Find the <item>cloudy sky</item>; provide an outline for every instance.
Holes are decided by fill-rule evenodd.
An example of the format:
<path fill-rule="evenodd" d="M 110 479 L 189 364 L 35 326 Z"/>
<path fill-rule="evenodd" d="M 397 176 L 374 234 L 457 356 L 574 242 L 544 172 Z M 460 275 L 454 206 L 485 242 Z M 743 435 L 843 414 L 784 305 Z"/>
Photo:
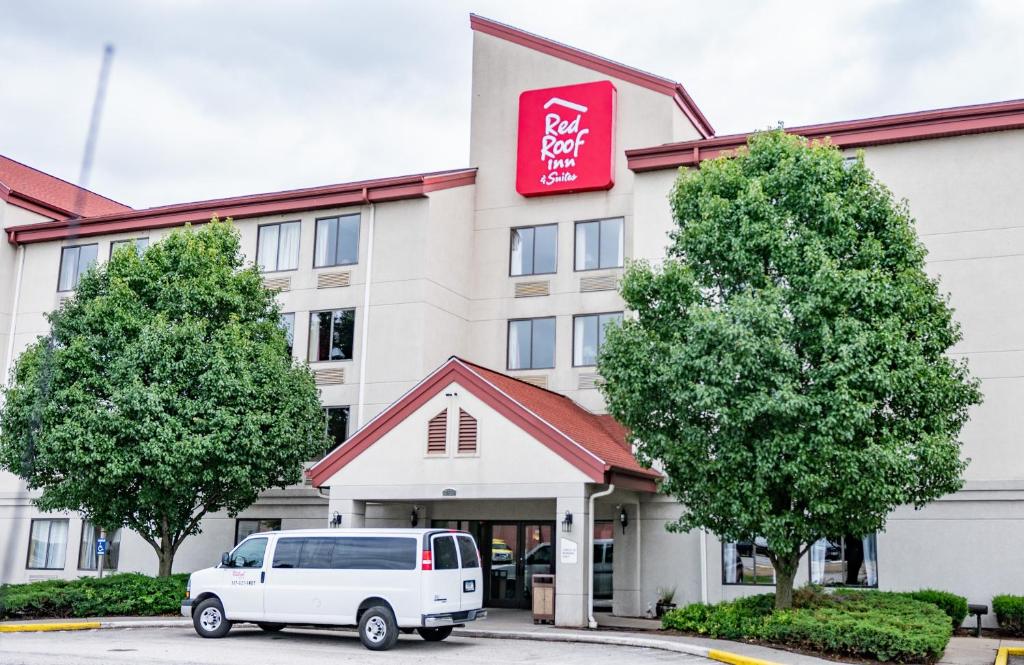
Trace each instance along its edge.
<path fill-rule="evenodd" d="M 116 52 L 90 188 L 135 207 L 315 185 L 468 165 L 471 47 L 468 13 L 474 12 L 682 82 L 721 135 L 777 124 L 795 125 L 1024 97 L 1024 3 L 917 0 L 873 2 L 567 0 L 534 2 L 498 0 L 242 1 L 4 2 L 0 30 L 4 61 L 0 87 L 0 153 L 76 182 L 104 42 L 114 43 Z"/>

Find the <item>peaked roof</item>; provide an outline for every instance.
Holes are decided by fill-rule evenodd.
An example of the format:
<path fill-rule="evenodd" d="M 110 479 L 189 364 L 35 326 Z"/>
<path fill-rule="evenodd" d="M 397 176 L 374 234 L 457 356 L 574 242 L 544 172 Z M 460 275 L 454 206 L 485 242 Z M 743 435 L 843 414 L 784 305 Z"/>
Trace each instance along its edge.
<path fill-rule="evenodd" d="M 498 412 L 597 482 L 613 482 L 624 488 L 653 492 L 661 474 L 641 466 L 632 454 L 625 429 L 610 416 L 594 414 L 565 396 L 533 385 L 457 357 L 452 357 L 316 464 L 307 473 L 315 486 L 321 486 L 336 473 L 452 382 L 456 381 Z"/>
<path fill-rule="evenodd" d="M 679 108 L 687 117 L 703 138 L 714 136 L 714 129 L 683 86 L 679 83 L 540 36 L 475 14 L 470 14 L 470 24 L 472 29 L 590 69 L 672 97 Z"/>
<path fill-rule="evenodd" d="M 72 216 L 90 216 L 107 214 L 132 210 L 127 206 L 4 156 L 0 155 L 0 198 L 12 204 L 46 216 L 61 219 Z M 80 205 L 82 210 L 75 210 Z"/>

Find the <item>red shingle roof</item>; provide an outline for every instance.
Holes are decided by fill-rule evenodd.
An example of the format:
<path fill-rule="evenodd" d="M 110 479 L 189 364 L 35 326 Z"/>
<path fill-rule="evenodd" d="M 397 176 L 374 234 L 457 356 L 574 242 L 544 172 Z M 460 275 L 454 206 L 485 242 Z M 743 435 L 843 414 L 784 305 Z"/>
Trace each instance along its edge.
<path fill-rule="evenodd" d="M 66 181 L 6 157 L 0 155 L 0 197 L 12 203 L 55 218 L 65 218 L 76 214 L 84 217 L 109 214 L 126 211 L 132 208 L 79 187 Z M 74 210 L 78 205 L 83 206 L 81 211 Z"/>

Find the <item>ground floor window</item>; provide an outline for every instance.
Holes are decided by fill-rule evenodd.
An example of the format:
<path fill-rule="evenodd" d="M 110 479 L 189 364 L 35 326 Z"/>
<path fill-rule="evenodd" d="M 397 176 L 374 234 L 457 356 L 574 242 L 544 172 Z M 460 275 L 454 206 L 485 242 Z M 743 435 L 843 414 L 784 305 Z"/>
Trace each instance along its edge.
<path fill-rule="evenodd" d="M 78 568 L 82 570 L 98 570 L 98 557 L 96 551 L 96 543 L 100 536 L 101 529 L 87 521 L 83 521 L 81 535 Z M 116 570 L 118 566 L 121 530 L 119 529 L 106 535 L 107 543 L 107 550 L 103 567 L 108 570 Z"/>
<path fill-rule="evenodd" d="M 272 531 L 276 531 L 281 529 L 281 519 L 236 519 L 235 545 L 239 543 L 251 534 Z"/>
<path fill-rule="evenodd" d="M 723 584 L 762 585 L 775 585 L 775 572 L 767 554 L 767 541 L 763 538 L 756 538 L 755 540 L 730 543 L 723 543 L 722 554 Z"/>
<path fill-rule="evenodd" d="M 36 519 L 31 522 L 30 538 L 27 565 L 28 569 L 63 569 L 65 565 L 68 531 L 68 519 Z"/>
<path fill-rule="evenodd" d="M 874 587 L 878 585 L 877 547 L 875 533 L 864 537 L 849 535 L 836 539 L 822 539 L 813 544 L 810 549 L 810 583 L 826 586 L 855 586 Z"/>

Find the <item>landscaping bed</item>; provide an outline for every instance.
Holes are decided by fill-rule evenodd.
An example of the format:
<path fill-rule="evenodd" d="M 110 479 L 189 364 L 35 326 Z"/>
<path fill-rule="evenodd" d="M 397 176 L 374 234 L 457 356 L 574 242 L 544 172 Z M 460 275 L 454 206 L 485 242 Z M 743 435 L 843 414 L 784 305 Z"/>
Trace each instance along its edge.
<path fill-rule="evenodd" d="M 664 628 L 707 637 L 760 642 L 767 645 L 832 656 L 904 663 L 935 662 L 941 657 L 952 635 L 954 622 L 962 622 L 966 611 L 966 601 L 954 595 L 934 591 L 906 593 L 840 590 L 830 594 L 819 588 L 808 587 L 795 592 L 793 610 L 774 610 L 774 595 L 768 594 L 748 597 L 715 605 L 694 604 L 667 613 L 662 620 Z"/>
<path fill-rule="evenodd" d="M 102 578 L 85 577 L 74 580 L 49 580 L 31 583 L 0 586 L 0 619 L 28 619 L 109 616 L 147 616 L 179 614 L 188 578 L 187 573 L 164 578 L 156 578 L 134 573 L 119 573 Z"/>

